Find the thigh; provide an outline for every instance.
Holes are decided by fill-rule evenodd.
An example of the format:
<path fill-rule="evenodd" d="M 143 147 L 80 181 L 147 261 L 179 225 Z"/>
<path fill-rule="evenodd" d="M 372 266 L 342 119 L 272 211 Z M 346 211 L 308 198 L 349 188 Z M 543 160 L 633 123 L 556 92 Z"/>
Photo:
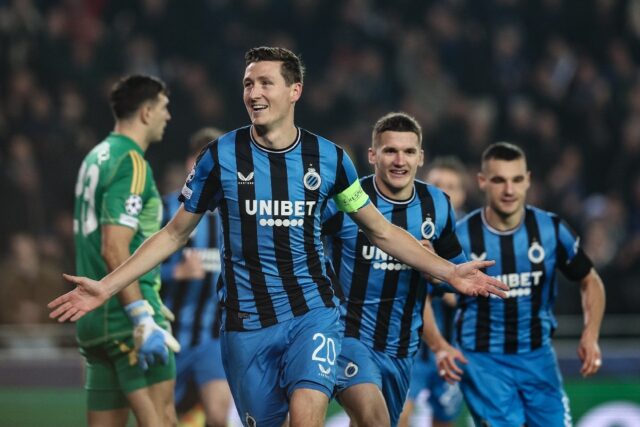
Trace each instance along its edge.
<path fill-rule="evenodd" d="M 373 351 L 369 349 L 366 345 L 357 339 L 349 337 L 345 337 L 342 341 L 342 349 L 337 361 L 337 371 L 336 390 L 339 394 L 344 390 L 355 385 L 368 383 L 375 385 L 378 389 L 382 390 L 382 374 L 373 357 Z"/>
<path fill-rule="evenodd" d="M 428 387 L 429 373 L 429 367 L 430 359 L 425 359 L 418 357 L 416 357 L 411 373 L 410 384 L 407 399 L 413 401 L 416 399 L 420 392 Z"/>
<path fill-rule="evenodd" d="M 289 321 L 287 327 L 287 345 L 282 364 L 283 368 L 280 385 L 287 393 L 289 398 L 296 389 L 303 388 L 316 390 L 325 394 L 329 399 L 332 395 L 336 381 L 336 361 L 341 351 L 342 333 L 343 329 L 339 319 L 339 314 L 337 308 L 316 308 L 303 315 Z"/>
<path fill-rule="evenodd" d="M 125 395 L 121 389 L 115 365 L 102 346 L 95 346 L 88 348 L 80 348 L 81 353 L 85 359 L 86 367 L 85 388 L 87 392 L 87 407 L 88 411 L 107 411 L 128 408 L 128 402 Z"/>
<path fill-rule="evenodd" d="M 337 397 L 339 402 L 349 416 L 353 424 L 360 426 L 377 425 L 390 425 L 389 412 L 383 395 L 381 389 L 377 385 L 367 382 L 352 385 L 342 390 Z"/>
<path fill-rule="evenodd" d="M 468 360 L 468 364 L 463 366 L 463 373 L 460 386 L 470 411 L 477 425 L 482 425 L 487 423 L 493 427 L 508 427 L 519 426 L 524 423 L 524 409 L 518 391 L 513 369 L 508 364 L 501 361 L 499 357 L 510 357 L 506 355 L 495 355 L 490 353 L 474 352 L 466 351 L 465 355 Z"/>
<path fill-rule="evenodd" d="M 114 341 L 106 345 L 109 356 L 115 365 L 121 390 L 126 394 L 151 386 L 158 383 L 175 380 L 176 374 L 176 365 L 174 353 L 170 351 L 167 364 L 151 364 L 147 370 L 141 369 L 137 364 L 137 359 L 134 347 L 133 338 L 130 337 L 119 341 Z"/>
<path fill-rule="evenodd" d="M 282 324 L 277 324 L 260 330 L 239 332 L 223 331 L 221 337 L 222 359 L 230 389 L 240 418 L 245 426 L 269 426 L 280 427 L 288 412 L 288 403 L 286 391 L 280 386 L 282 356 L 286 346 L 286 341 Z"/>
<path fill-rule="evenodd" d="M 198 346 L 196 352 L 196 356 L 193 362 L 193 372 L 195 383 L 199 387 L 206 383 L 216 380 L 226 380 L 221 358 L 220 339 L 212 339 Z"/>
<path fill-rule="evenodd" d="M 564 392 L 561 375 L 557 363 L 555 353 L 551 347 L 547 347 L 533 351 L 527 355 L 521 367 L 520 388 L 524 403 L 527 427 L 540 427 L 554 425 L 571 425 L 571 417 L 568 398 Z"/>
<path fill-rule="evenodd" d="M 375 352 L 374 355 L 381 370 L 382 376 L 382 393 L 384 397 L 392 426 L 397 424 L 405 402 L 409 387 L 411 370 L 413 363 L 413 358 L 395 358 L 380 352 Z"/>

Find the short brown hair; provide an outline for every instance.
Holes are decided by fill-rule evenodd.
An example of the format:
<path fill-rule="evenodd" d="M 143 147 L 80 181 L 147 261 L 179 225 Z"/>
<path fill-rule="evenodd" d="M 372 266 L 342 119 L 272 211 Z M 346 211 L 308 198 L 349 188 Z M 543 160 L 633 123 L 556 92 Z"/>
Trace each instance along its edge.
<path fill-rule="evenodd" d="M 110 94 L 111 109 L 116 120 L 127 119 L 133 116 L 143 103 L 156 100 L 159 94 L 164 94 L 168 96 L 168 91 L 164 82 L 155 77 L 144 75 L 130 75 L 122 78 L 115 84 Z"/>
<path fill-rule="evenodd" d="M 482 155 L 482 163 L 492 159 L 510 161 L 522 158 L 526 160 L 526 156 L 524 152 L 521 148 L 514 144 L 507 142 L 502 142 L 492 143 L 490 146 L 485 149 Z"/>
<path fill-rule="evenodd" d="M 405 132 L 412 132 L 418 136 L 419 145 L 422 145 L 422 130 L 420 125 L 415 118 L 404 112 L 391 112 L 378 119 L 373 128 L 372 135 L 372 145 L 375 146 L 379 140 L 379 135 L 386 131 Z"/>
<path fill-rule="evenodd" d="M 288 87 L 294 83 L 303 83 L 305 68 L 300 58 L 290 50 L 280 47 L 270 47 L 262 46 L 250 49 L 245 54 L 245 61 L 247 66 L 252 63 L 263 61 L 278 61 L 282 62 L 281 73 Z"/>

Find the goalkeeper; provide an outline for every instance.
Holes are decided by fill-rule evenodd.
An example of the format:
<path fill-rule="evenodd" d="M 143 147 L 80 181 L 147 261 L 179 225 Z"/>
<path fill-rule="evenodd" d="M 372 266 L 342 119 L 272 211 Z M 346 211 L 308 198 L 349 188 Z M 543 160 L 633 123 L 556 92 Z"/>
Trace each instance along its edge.
<path fill-rule="evenodd" d="M 115 130 L 102 142 L 92 149 L 82 162 L 75 189 L 74 226 L 77 273 L 98 279 L 119 266 L 143 241 L 160 228 L 162 204 L 151 170 L 144 158 L 144 153 L 150 144 L 160 141 L 169 118 L 167 90 L 163 82 L 151 77 L 137 75 L 124 78 L 115 85 L 110 96 L 111 106 L 115 119 Z M 126 426 L 130 408 L 136 417 L 139 426 L 167 426 L 176 424 L 173 394 L 175 379 L 175 363 L 173 351 L 179 351 L 179 345 L 169 332 L 159 295 L 160 271 L 156 268 L 122 291 L 98 309 L 79 320 L 77 324 L 77 339 L 86 363 L 86 379 L 88 422 L 90 426 Z"/>

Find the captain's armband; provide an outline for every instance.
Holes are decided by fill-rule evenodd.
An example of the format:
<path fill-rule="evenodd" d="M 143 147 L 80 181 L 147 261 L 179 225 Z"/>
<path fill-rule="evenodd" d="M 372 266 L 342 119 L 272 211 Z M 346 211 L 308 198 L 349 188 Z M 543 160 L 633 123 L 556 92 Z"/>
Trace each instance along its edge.
<path fill-rule="evenodd" d="M 365 191 L 362 188 L 358 179 L 346 189 L 334 197 L 334 200 L 338 209 L 346 213 L 352 213 L 357 211 L 368 203 L 369 198 Z"/>

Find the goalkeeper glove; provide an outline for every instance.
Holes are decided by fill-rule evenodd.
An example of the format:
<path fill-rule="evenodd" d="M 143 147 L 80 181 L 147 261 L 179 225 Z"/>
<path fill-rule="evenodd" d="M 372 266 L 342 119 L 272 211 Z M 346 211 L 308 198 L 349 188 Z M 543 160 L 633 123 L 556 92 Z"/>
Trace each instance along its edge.
<path fill-rule="evenodd" d="M 132 322 L 134 326 L 134 335 L 135 349 L 137 356 L 139 367 L 146 371 L 150 364 L 157 362 L 167 363 L 169 355 L 167 347 L 175 352 L 180 352 L 180 345 L 174 337 L 168 332 L 156 324 L 152 316 L 154 313 L 153 309 L 146 300 L 139 300 L 129 304 L 124 307 L 125 311 Z"/>

